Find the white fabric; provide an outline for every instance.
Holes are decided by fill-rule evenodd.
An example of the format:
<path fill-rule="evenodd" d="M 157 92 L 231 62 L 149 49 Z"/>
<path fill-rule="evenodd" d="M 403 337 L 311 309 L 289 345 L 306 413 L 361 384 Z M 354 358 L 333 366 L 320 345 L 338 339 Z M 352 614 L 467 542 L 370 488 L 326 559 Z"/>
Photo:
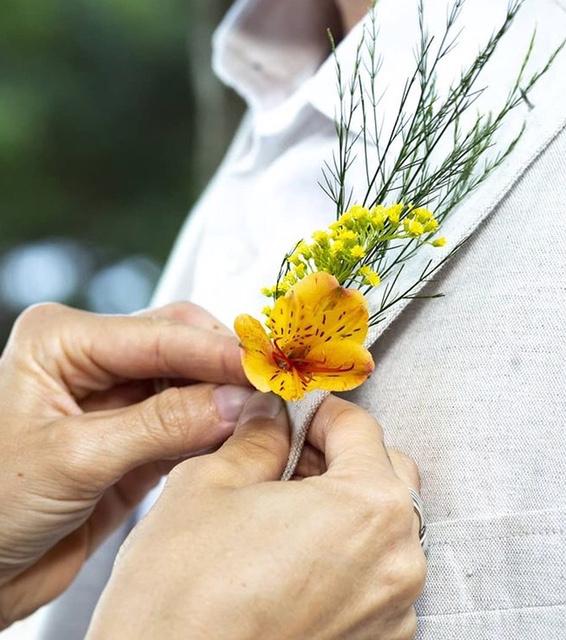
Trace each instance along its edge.
<path fill-rule="evenodd" d="M 384 324 L 373 349 L 377 367 L 371 381 L 349 396 L 379 418 L 389 442 L 415 457 L 423 474 L 423 494 L 430 524 L 430 576 L 419 606 L 421 640 L 550 639 L 566 638 L 565 495 L 565 415 L 564 380 L 566 376 L 566 198 L 564 192 L 566 125 L 566 60 L 562 57 L 531 98 L 535 110 L 516 113 L 504 139 L 527 117 L 528 131 L 512 157 L 446 222 L 445 233 L 453 244 L 492 214 L 458 257 L 438 276 L 435 288 L 447 294 L 442 300 L 412 302 L 383 334 Z M 258 289 L 274 280 L 281 256 L 301 237 L 332 220 L 332 206 L 316 185 L 322 162 L 330 157 L 334 144 L 333 118 L 335 95 L 332 62 L 326 62 L 311 76 L 325 55 L 319 33 L 324 2 L 246 0 L 236 4 L 216 37 L 215 66 L 221 77 L 246 97 L 251 108 L 228 157 L 182 232 L 154 301 L 158 304 L 191 297 L 230 324 L 237 313 L 258 311 L 263 304 Z M 566 13 L 560 1 L 529 0 L 485 80 L 490 88 L 483 107 L 498 103 L 513 78 L 534 25 L 538 24 L 536 67 L 566 33 Z M 388 93 L 381 108 L 388 121 L 401 80 L 408 75 L 415 39 L 414 0 L 381 0 L 377 8 L 384 65 L 379 78 Z M 440 80 L 445 85 L 499 22 L 508 0 L 468 0 L 463 41 L 455 63 Z M 297 444 L 320 398 L 316 394 L 291 408 Z M 447 0 L 426 0 L 425 6 L 433 26 L 444 19 Z M 347 69 L 359 29 L 341 45 L 339 53 Z M 79 634 L 52 635 L 54 627 L 36 637 L 74 640 Z M 422 253 L 404 276 L 408 281 L 427 257 Z"/>

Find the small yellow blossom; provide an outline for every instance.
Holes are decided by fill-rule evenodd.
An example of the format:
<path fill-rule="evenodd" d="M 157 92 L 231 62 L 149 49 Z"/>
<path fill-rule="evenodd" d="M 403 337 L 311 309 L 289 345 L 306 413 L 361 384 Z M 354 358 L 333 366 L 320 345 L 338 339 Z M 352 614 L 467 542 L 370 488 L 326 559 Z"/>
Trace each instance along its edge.
<path fill-rule="evenodd" d="M 424 224 L 434 218 L 433 213 L 429 210 L 423 207 L 415 209 L 411 211 L 411 216 L 415 218 L 420 222 Z"/>
<path fill-rule="evenodd" d="M 293 286 L 297 281 L 297 277 L 295 272 L 293 271 L 288 272 L 283 279 L 283 281 L 289 288 Z"/>
<path fill-rule="evenodd" d="M 321 245 L 327 244 L 329 239 L 329 235 L 327 231 L 318 230 L 320 231 L 315 231 L 312 235 L 312 237 L 315 241 L 316 242 Z"/>
<path fill-rule="evenodd" d="M 350 230 L 343 230 L 337 235 L 337 239 L 343 242 L 354 241 L 358 239 L 357 235 L 354 231 Z"/>
<path fill-rule="evenodd" d="M 370 224 L 377 229 L 381 229 L 387 219 L 387 211 L 384 206 L 378 205 L 371 210 L 370 214 Z"/>
<path fill-rule="evenodd" d="M 404 228 L 407 233 L 413 236 L 421 236 L 424 232 L 424 227 L 422 223 L 415 219 L 411 218 L 404 220 Z"/>
<path fill-rule="evenodd" d="M 370 212 L 367 208 L 360 205 L 354 205 L 349 209 L 349 213 L 352 219 L 358 221 L 363 222 L 368 220 L 370 216 Z"/>
<path fill-rule="evenodd" d="M 404 206 L 403 204 L 394 204 L 387 209 L 387 216 L 390 222 L 395 225 L 399 224 L 401 214 L 403 210 Z"/>
<path fill-rule="evenodd" d="M 368 331 L 369 314 L 366 300 L 361 292 L 341 287 L 335 277 L 323 272 L 317 272 L 305 277 L 276 302 L 271 314 L 269 336 L 259 321 L 248 315 L 241 315 L 236 318 L 235 327 L 242 349 L 242 363 L 249 381 L 259 390 L 265 392 L 272 391 L 286 400 L 295 401 L 311 390 L 344 391 L 354 389 L 365 381 L 374 369 L 373 357 L 363 345 Z"/>
<path fill-rule="evenodd" d="M 362 276 L 364 283 L 369 285 L 375 287 L 379 286 L 381 279 L 378 273 L 376 272 L 368 266 L 363 266 L 358 271 L 358 275 Z"/>
<path fill-rule="evenodd" d="M 275 287 L 265 287 L 261 289 L 262 296 L 263 295 L 267 297 L 272 297 L 275 293 Z"/>
<path fill-rule="evenodd" d="M 306 274 L 306 267 L 304 263 L 301 263 L 296 266 L 295 271 L 295 276 L 299 279 L 303 278 Z"/>
<path fill-rule="evenodd" d="M 439 225 L 438 221 L 433 218 L 429 220 L 424 224 L 424 231 L 428 233 L 436 231 L 438 229 Z"/>
<path fill-rule="evenodd" d="M 444 237 L 439 237 L 432 241 L 432 246 L 437 247 L 443 247 L 447 244 L 447 239 Z"/>
<path fill-rule="evenodd" d="M 295 253 L 301 256 L 305 259 L 308 260 L 312 257 L 312 251 L 308 244 L 304 241 L 300 241 L 295 250 Z"/>
<path fill-rule="evenodd" d="M 365 249 L 362 246 L 358 244 L 356 245 L 350 249 L 350 254 L 353 258 L 360 259 L 364 257 L 365 257 L 366 253 Z"/>
<path fill-rule="evenodd" d="M 384 206 L 380 204 L 375 206 L 370 210 L 370 214 L 373 215 L 379 215 L 384 217 L 385 218 L 387 214 L 387 208 Z"/>
<path fill-rule="evenodd" d="M 266 306 L 262 309 L 262 314 L 266 316 L 268 319 L 271 315 L 272 311 L 272 307 Z"/>
<path fill-rule="evenodd" d="M 341 253 L 344 249 L 344 244 L 342 240 L 335 240 L 331 248 L 331 251 L 333 255 L 337 255 Z"/>

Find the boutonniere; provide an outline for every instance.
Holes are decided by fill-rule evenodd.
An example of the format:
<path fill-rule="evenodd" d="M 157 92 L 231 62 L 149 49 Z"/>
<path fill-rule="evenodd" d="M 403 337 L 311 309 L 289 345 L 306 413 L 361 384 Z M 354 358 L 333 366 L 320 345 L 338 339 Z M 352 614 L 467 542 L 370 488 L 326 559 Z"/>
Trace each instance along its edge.
<path fill-rule="evenodd" d="M 509 114 L 521 104 L 529 103 L 529 93 L 548 69 L 564 45 L 555 51 L 543 68 L 526 75 L 534 44 L 533 35 L 504 105 L 496 112 L 472 113 L 477 100 L 485 90 L 479 82 L 481 74 L 514 21 L 524 0 L 512 0 L 502 24 L 446 93 L 441 94 L 437 86 L 437 71 L 450 55 L 458 38 L 458 23 L 465 0 L 453 0 L 443 33 L 433 36 L 427 33 L 422 0 L 418 6 L 420 35 L 414 71 L 405 82 L 395 120 L 385 135 L 380 124 L 378 84 L 380 61 L 377 51 L 378 35 L 375 2 L 358 45 L 354 67 L 346 74 L 339 60 L 331 33 L 329 38 L 335 54 L 339 107 L 336 119 L 337 147 L 333 158 L 322 167 L 321 187 L 331 200 L 336 219 L 326 229 L 314 231 L 311 238 L 300 240 L 283 259 L 276 283 L 262 290 L 270 303 L 265 307 L 263 323 L 247 314 L 239 315 L 234 324 L 242 349 L 242 363 L 248 379 L 259 391 L 271 391 L 290 401 L 298 400 L 311 390 L 346 391 L 361 385 L 374 370 L 374 362 L 365 342 L 370 328 L 382 321 L 390 309 L 403 299 L 418 297 L 413 293 L 459 248 L 454 246 L 440 262 L 431 261 L 410 285 L 398 288 L 399 276 L 407 264 L 425 244 L 433 249 L 445 246 L 447 239 L 441 235 L 442 224 L 451 211 L 511 154 L 523 132 L 524 127 L 501 150 L 486 156 L 496 145 L 496 135 Z M 362 156 L 366 184 L 349 186 L 348 173 L 358 154 Z M 362 195 L 354 203 L 354 193 Z"/>

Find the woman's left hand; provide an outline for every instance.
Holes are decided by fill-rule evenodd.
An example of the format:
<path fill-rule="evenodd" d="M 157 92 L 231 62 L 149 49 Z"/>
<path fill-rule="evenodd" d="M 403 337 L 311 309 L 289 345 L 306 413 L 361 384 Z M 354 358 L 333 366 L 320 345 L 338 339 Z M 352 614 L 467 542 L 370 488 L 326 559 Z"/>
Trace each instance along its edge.
<path fill-rule="evenodd" d="M 32 308 L 19 317 L 0 362 L 0 458 L 0 629 L 56 597 L 69 585 L 91 553 L 111 531 L 119 525 L 176 460 L 219 445 L 231 434 L 249 392 L 241 367 L 237 340 L 203 309 L 190 304 L 175 304 L 154 312 L 126 317 L 100 316 L 50 304 Z M 157 378 L 181 379 L 185 385 L 155 394 L 153 382 Z"/>

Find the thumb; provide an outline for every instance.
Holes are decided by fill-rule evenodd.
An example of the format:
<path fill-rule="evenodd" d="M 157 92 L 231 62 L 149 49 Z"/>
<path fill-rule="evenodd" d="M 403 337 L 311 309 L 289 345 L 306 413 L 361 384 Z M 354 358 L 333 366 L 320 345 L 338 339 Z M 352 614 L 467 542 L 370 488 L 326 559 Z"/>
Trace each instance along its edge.
<path fill-rule="evenodd" d="M 58 443 L 60 464 L 64 466 L 73 478 L 98 490 L 105 489 L 129 471 L 146 463 L 169 459 L 176 460 L 219 445 L 232 434 L 246 401 L 253 392 L 248 388 L 229 385 L 219 386 L 207 384 L 196 384 L 181 388 L 171 388 L 140 403 L 116 410 L 93 412 L 63 419 L 54 424 L 50 436 L 51 442 Z"/>
<path fill-rule="evenodd" d="M 256 392 L 249 399 L 244 407 L 234 433 L 217 452 L 199 460 L 202 481 L 237 487 L 245 486 L 262 482 L 278 480 L 283 472 L 289 453 L 289 425 L 285 404 L 276 395 Z"/>

